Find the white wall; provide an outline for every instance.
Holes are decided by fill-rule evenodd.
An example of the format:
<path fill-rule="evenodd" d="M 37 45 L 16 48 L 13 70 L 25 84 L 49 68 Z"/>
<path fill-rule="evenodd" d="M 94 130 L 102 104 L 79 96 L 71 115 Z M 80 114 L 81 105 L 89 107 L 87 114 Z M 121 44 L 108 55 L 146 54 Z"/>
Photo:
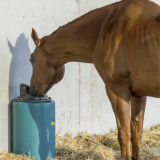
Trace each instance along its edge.
<path fill-rule="evenodd" d="M 10 102 L 18 96 L 19 96 L 19 87 L 20 83 L 30 84 L 30 80 L 32 69 L 29 61 L 28 60 L 35 47 L 33 42 L 30 36 L 31 32 L 31 28 L 35 28 L 39 36 L 42 37 L 51 33 L 60 26 L 95 8 L 109 4 L 116 1 L 106 0 L 66 0 L 22 0 L 0 0 L 0 23 L 1 21 L 0 33 L 0 91 L 0 150 L 10 150 L 10 115 Z M 63 134 L 67 132 L 76 133 L 80 131 L 87 131 L 91 133 L 105 133 L 116 127 L 114 115 L 110 103 L 106 95 L 103 83 L 92 64 L 74 63 L 66 64 L 66 71 L 65 76 L 61 83 L 58 84 L 51 89 L 48 94 L 50 96 L 56 101 L 56 132 Z M 160 99 L 148 98 L 145 120 L 145 128 L 160 122 Z M 155 1 L 160 4 L 159 0 Z"/>

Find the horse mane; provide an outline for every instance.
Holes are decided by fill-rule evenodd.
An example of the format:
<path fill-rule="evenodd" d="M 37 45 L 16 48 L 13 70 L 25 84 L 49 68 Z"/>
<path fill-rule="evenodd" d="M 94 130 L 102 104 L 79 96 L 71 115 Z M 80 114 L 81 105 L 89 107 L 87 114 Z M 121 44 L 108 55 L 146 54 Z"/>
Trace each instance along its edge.
<path fill-rule="evenodd" d="M 100 9 L 107 8 L 109 9 L 114 6 L 122 3 L 128 2 L 130 2 L 128 1 L 133 2 L 148 1 L 150 0 L 120 0 L 120 1 L 113 3 L 110 4 L 103 7 L 98 8 L 90 11 L 83 15 L 79 17 L 74 20 L 73 20 L 70 22 L 69 22 L 66 24 L 60 27 L 49 35 L 48 35 L 46 39 L 46 36 L 45 37 L 46 40 L 47 38 L 51 36 L 65 27 L 75 22 L 76 22 L 82 18 L 86 17 L 92 13 L 93 12 Z"/>
<path fill-rule="evenodd" d="M 125 1 L 129 1 L 127 0 L 119 0 L 121 1 L 117 2 L 107 5 L 103 7 L 98 8 L 90 11 L 83 15 L 79 17 L 74 20 L 73 20 L 70 22 L 69 22 L 66 24 L 60 27 L 56 30 L 50 34 L 50 36 L 54 34 L 58 31 L 64 27 L 77 21 L 81 19 L 82 18 L 86 17 L 91 13 L 94 11 L 107 7 L 108 7 L 121 3 Z M 128 0 L 130 1 L 132 0 Z"/>

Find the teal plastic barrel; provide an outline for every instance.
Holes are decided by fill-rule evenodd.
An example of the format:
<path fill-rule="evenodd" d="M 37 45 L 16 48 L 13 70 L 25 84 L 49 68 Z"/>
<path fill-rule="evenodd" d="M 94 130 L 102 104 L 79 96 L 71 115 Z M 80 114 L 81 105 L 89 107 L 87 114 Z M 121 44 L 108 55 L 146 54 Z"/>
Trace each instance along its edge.
<path fill-rule="evenodd" d="M 18 102 L 14 101 L 12 105 L 12 152 L 16 154 L 25 154 L 28 156 L 35 156 L 35 160 L 41 160 L 47 158 L 47 157 L 52 158 L 55 156 L 55 103 L 54 101 L 48 102 Z"/>

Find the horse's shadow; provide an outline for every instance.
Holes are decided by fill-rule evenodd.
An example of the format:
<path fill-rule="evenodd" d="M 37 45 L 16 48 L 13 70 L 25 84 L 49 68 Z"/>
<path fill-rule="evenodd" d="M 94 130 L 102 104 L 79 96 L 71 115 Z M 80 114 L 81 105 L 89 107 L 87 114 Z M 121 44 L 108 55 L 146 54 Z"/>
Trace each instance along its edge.
<path fill-rule="evenodd" d="M 12 132 L 11 125 L 11 107 L 12 101 L 16 99 L 20 94 L 20 84 L 22 83 L 26 84 L 30 84 L 30 82 L 32 67 L 29 61 L 30 55 L 31 53 L 28 44 L 28 38 L 26 38 L 24 34 L 20 34 L 20 35 L 17 39 L 15 46 L 14 47 L 8 39 L 8 45 L 10 49 L 10 53 L 12 54 L 12 57 L 10 65 L 9 78 L 9 84 L 8 89 L 9 87 L 9 93 L 8 116 L 8 150 L 9 152 L 12 151 L 11 144 L 11 130 Z M 42 141 L 45 141 L 46 142 L 48 147 L 45 148 L 46 153 L 45 151 L 46 157 L 51 149 L 50 144 L 51 143 L 47 138 L 47 133 L 48 135 L 50 140 L 50 136 L 51 136 L 49 128 L 45 127 L 46 128 L 42 128 L 45 130 L 45 134 L 42 135 L 41 132 L 42 129 L 41 124 L 37 119 L 35 115 L 34 115 L 31 107 L 29 107 L 29 108 L 31 115 L 34 120 L 36 125 L 37 125 L 39 133 L 39 146 L 38 151 L 41 158 L 44 154 L 42 156 L 42 151 L 44 150 L 44 146 L 41 145 L 45 143 Z"/>
<path fill-rule="evenodd" d="M 29 62 L 30 52 L 31 54 L 28 44 L 28 38 L 25 37 L 24 33 L 20 34 L 16 41 L 16 43 L 14 47 L 8 39 L 7 38 L 9 48 L 12 55 L 12 57 L 10 65 L 9 76 L 8 97 L 9 101 L 8 108 L 8 150 L 10 153 L 11 149 L 11 104 L 13 100 L 17 98 L 20 94 L 19 89 L 21 83 L 24 83 L 29 84 L 31 75 L 31 65 Z"/>

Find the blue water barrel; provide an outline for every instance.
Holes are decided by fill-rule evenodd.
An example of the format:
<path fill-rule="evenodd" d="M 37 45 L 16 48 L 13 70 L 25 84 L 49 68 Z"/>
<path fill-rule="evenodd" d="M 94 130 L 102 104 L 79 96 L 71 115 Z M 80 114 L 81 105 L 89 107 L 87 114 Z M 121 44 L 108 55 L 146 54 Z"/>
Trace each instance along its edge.
<path fill-rule="evenodd" d="M 16 154 L 25 154 L 28 156 L 35 156 L 35 160 L 41 160 L 47 158 L 47 157 L 52 158 L 55 156 L 55 103 L 54 101 L 48 102 L 20 102 L 14 101 L 12 104 L 12 152 Z"/>

